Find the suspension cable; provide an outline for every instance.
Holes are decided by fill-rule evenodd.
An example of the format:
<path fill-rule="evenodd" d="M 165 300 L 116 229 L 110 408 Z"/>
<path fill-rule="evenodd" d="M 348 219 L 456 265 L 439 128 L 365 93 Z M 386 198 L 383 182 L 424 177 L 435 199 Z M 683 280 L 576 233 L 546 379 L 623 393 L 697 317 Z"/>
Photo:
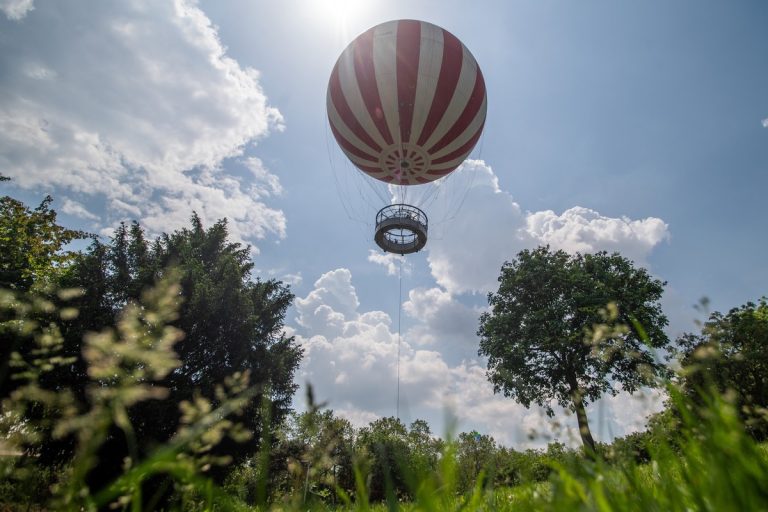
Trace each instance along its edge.
<path fill-rule="evenodd" d="M 399 266 L 398 279 L 399 283 L 398 298 L 398 312 L 397 319 L 398 333 L 397 338 L 398 342 L 397 351 L 397 383 L 396 406 L 396 419 L 400 419 L 399 411 L 400 407 L 400 372 L 401 338 L 401 322 L 402 300 L 402 265 L 404 257 L 401 255 L 399 258 Z"/>

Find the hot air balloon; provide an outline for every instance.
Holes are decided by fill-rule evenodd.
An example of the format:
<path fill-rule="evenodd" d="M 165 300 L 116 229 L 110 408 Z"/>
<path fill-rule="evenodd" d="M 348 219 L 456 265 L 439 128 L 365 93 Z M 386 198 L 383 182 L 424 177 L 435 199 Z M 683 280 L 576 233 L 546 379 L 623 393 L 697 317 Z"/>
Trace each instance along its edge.
<path fill-rule="evenodd" d="M 467 48 L 451 33 L 428 22 L 413 20 L 397 20 L 380 24 L 361 34 L 346 47 L 333 68 L 327 90 L 327 112 L 331 131 L 346 157 L 362 172 L 393 187 L 420 187 L 445 177 L 456 169 L 468 157 L 481 135 L 486 117 L 487 101 L 484 79 L 477 62 Z M 385 251 L 403 255 L 421 250 L 427 242 L 428 218 L 422 209 L 401 201 L 386 206 L 377 213 L 374 241 Z"/>

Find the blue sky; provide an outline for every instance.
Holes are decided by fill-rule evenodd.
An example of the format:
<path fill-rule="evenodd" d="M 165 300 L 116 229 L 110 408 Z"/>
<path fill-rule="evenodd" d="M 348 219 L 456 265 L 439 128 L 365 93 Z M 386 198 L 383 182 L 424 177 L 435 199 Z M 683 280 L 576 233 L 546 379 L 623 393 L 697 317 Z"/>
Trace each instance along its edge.
<path fill-rule="evenodd" d="M 373 249 L 370 212 L 378 200 L 336 148 L 325 117 L 325 87 L 336 57 L 355 36 L 375 24 L 402 17 L 426 20 L 450 30 L 472 51 L 486 78 L 489 106 L 484 135 L 468 164 L 449 181 L 451 201 L 428 212 L 435 228 L 426 250 L 404 261 L 400 416 L 407 421 L 426 417 L 440 434 L 450 410 L 463 430 L 475 428 L 511 445 L 526 445 L 530 428 L 568 441 L 574 418 L 564 418 L 562 432 L 539 415 L 489 391 L 474 335 L 486 292 L 492 289 L 500 264 L 523 248 L 545 243 L 568 250 L 619 250 L 669 283 L 664 301 L 672 336 L 693 328 L 693 304 L 706 295 L 713 309 L 723 310 L 763 296 L 768 289 L 765 192 L 768 188 L 768 47 L 768 4 L 759 1 L 519 2 L 287 0 L 278 2 L 229 0 L 117 2 L 2 0 L 0 4 L 0 171 L 15 179 L 4 191 L 32 203 L 51 192 L 64 224 L 108 235 L 118 221 L 136 218 L 155 233 L 181 227 L 196 209 L 208 223 L 228 216 L 234 237 L 252 245 L 259 274 L 290 281 L 297 298 L 287 326 L 308 351 L 298 379 L 313 381 L 318 397 L 357 423 L 394 413 L 398 280 L 392 273 L 399 263 Z M 638 428 L 658 401 L 652 393 L 634 400 L 621 396 L 595 404 L 590 410 L 598 435 L 606 438 Z"/>

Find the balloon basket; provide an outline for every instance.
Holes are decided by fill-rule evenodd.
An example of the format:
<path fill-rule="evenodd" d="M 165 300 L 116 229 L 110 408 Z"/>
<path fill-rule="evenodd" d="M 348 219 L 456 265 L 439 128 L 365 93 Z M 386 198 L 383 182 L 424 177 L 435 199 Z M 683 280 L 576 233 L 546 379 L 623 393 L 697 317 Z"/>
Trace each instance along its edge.
<path fill-rule="evenodd" d="M 428 220 L 426 214 L 417 207 L 405 204 L 393 204 L 383 208 L 376 214 L 376 226 L 374 239 L 377 245 L 386 252 L 402 255 L 418 252 L 426 245 L 427 239 Z"/>

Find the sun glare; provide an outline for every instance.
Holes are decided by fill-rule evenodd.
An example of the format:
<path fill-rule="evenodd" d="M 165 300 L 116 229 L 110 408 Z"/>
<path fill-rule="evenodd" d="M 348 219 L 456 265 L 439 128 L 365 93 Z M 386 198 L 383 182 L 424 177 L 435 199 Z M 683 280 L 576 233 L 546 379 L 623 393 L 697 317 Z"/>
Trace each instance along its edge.
<path fill-rule="evenodd" d="M 337 29 L 346 29 L 348 24 L 353 21 L 369 6 L 370 2 L 365 0 L 306 0 L 310 16 L 321 23 L 326 23 Z"/>

